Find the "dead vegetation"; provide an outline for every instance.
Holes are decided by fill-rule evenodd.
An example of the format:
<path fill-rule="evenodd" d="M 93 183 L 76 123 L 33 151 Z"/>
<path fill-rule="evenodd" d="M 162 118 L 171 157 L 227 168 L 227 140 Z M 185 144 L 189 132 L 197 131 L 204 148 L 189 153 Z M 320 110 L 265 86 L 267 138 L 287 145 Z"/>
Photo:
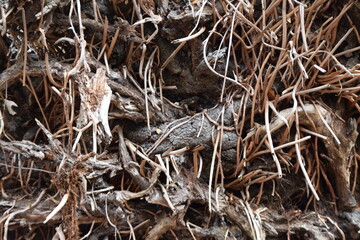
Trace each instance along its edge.
<path fill-rule="evenodd" d="M 1 198 L 0 237 L 6 239 L 266 239 L 358 239 L 360 229 L 360 213 L 357 202 L 360 198 L 358 162 L 360 158 L 358 134 L 359 120 L 359 42 L 360 3 L 354 0 L 276 1 L 184 0 L 108 0 L 104 1 L 88 0 L 26 0 L 8 1 L 1 1 L 0 76 L 1 105 L 0 118 L 0 182 Z"/>

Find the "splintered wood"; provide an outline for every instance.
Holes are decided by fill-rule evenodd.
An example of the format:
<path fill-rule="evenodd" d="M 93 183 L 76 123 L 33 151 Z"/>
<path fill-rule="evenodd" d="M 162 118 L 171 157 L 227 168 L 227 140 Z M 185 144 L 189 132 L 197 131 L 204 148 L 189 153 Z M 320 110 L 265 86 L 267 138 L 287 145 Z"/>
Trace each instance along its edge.
<path fill-rule="evenodd" d="M 93 129 L 93 152 L 97 153 L 97 135 L 107 144 L 111 143 L 112 136 L 108 120 L 108 115 L 112 93 L 112 92 L 106 81 L 105 70 L 101 68 L 98 68 L 95 75 L 90 78 L 84 73 L 80 75 L 78 81 L 81 100 L 80 111 L 79 116 L 77 120 L 77 127 L 80 131 L 79 135 L 81 135 L 82 129 L 88 125 L 92 125 Z M 74 147 L 77 143 L 75 141 Z M 73 147 L 73 152 L 75 149 Z"/>

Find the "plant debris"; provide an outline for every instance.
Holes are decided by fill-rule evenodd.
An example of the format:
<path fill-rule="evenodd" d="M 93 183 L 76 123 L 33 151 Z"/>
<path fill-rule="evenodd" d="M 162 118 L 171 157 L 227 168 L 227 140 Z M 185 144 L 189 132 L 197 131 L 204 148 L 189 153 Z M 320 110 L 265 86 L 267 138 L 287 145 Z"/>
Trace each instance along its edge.
<path fill-rule="evenodd" d="M 5 1 L 1 1 L 0 75 L 0 239 L 9 239 L 178 239 L 358 239 L 360 230 L 359 143 L 360 40 L 359 27 L 360 6 L 357 0 L 275 1 L 218 1 L 116 0 L 96 1 L 25 0 Z"/>

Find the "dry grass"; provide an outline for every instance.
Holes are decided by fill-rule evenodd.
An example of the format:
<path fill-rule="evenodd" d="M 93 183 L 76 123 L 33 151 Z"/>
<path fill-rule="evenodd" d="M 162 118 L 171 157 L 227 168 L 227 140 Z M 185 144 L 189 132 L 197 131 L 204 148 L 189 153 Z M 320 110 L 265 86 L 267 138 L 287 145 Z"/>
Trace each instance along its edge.
<path fill-rule="evenodd" d="M 297 232 L 296 219 L 285 214 L 295 208 L 311 212 L 303 214 L 306 232 L 317 235 L 322 227 L 311 229 L 314 210 L 320 217 L 319 206 L 326 206 L 334 212 L 356 208 L 356 202 L 352 194 L 356 193 L 359 155 L 355 146 L 359 121 L 359 64 L 347 65 L 345 56 L 357 53 L 360 49 L 349 45 L 352 40 L 359 46 L 360 34 L 348 11 L 355 8 L 354 1 L 337 1 L 337 6 L 331 6 L 333 1 L 319 0 L 306 3 L 285 0 L 267 1 L 188 1 L 182 10 L 192 18 L 190 26 L 181 26 L 185 18 L 180 14 L 172 27 L 181 29 L 178 39 L 165 39 L 177 47 L 161 62 L 164 51 L 158 44 L 164 24 L 169 24 L 166 14 L 172 8 L 181 8 L 170 0 L 157 5 L 153 0 L 111 1 L 116 20 L 104 15 L 103 5 L 94 0 L 90 3 L 78 0 L 64 1 L 18 1 L 1 6 L 2 35 L 8 44 L 0 44 L 8 59 L 0 78 L 0 88 L 4 107 L 0 113 L 1 155 L 1 205 L 0 232 L 3 239 L 20 239 L 23 233 L 27 238 L 80 239 L 105 237 L 137 239 L 186 238 L 192 239 L 236 238 L 240 231 L 251 239 L 263 239 L 267 236 L 284 236 L 292 231 Z M 188 45 L 199 38 L 203 42 L 194 48 L 201 53 L 204 64 L 221 81 L 216 116 L 210 115 L 210 108 L 187 117 L 185 110 L 165 97 L 163 91 L 177 88 L 165 85 L 164 74 L 178 54 L 191 49 Z M 30 141 L 17 137 L 8 124 L 16 124 L 12 112 L 15 106 L 25 105 L 27 100 L 16 97 L 18 79 L 28 91 L 28 97 L 34 99 L 37 119 L 27 119 L 35 129 Z M 202 119 L 194 139 L 205 133 L 205 122 L 211 124 L 212 147 L 200 142 L 193 147 L 184 142 L 163 152 L 156 151 L 176 130 L 193 123 L 194 119 Z M 279 219 L 287 220 L 289 229 L 285 232 L 280 220 L 269 219 L 272 211 L 277 211 L 271 203 L 276 198 L 282 206 L 287 200 L 278 195 L 279 187 L 295 178 L 295 185 L 300 184 L 298 193 L 287 196 L 292 205 Z M 128 120 L 144 126 L 143 135 L 156 131 L 159 136 L 153 144 L 126 140 Z M 232 146 L 236 152 L 232 160 L 223 156 L 227 132 L 235 132 L 238 140 Z M 337 228 L 322 233 L 325 237 L 334 234 L 345 236 L 331 215 L 319 219 Z M 226 111 L 231 111 L 231 119 L 227 119 Z M 160 124 L 165 122 L 168 127 L 160 129 Z M 218 228 L 216 221 L 220 221 L 224 228 Z M 31 230 L 23 228 L 24 224 L 31 226 Z M 346 108 L 336 111 L 335 106 Z"/>

